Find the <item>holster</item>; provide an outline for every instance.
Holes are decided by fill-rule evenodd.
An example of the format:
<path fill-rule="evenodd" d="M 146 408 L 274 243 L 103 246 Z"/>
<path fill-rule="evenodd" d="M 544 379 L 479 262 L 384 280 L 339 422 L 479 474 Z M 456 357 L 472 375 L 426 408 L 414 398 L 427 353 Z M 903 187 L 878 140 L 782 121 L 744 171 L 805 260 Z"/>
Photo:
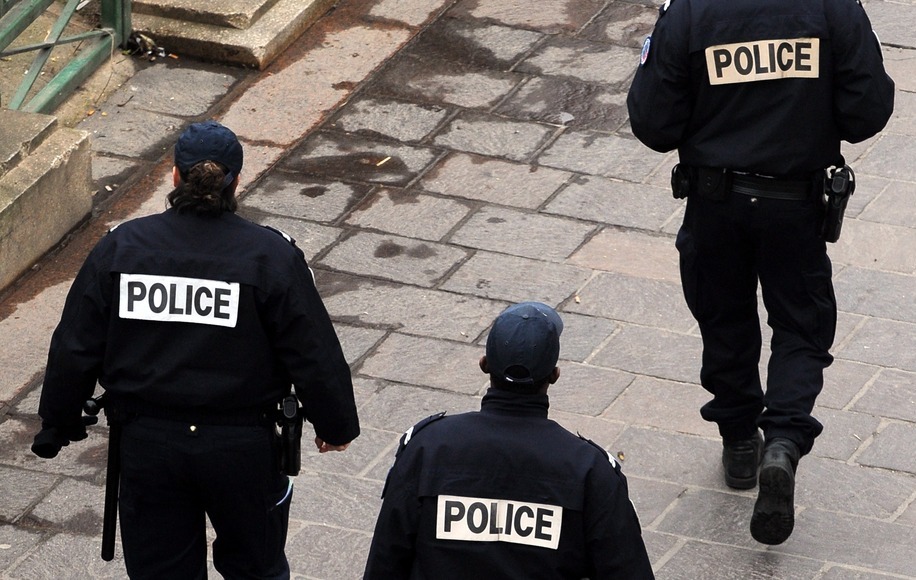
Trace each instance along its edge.
<path fill-rule="evenodd" d="M 291 476 L 298 475 L 301 468 L 301 441 L 303 425 L 303 415 L 296 396 L 291 394 L 284 398 L 281 404 L 280 429 L 280 469 L 282 473 Z"/>
<path fill-rule="evenodd" d="M 839 239 L 845 213 L 849 198 L 855 192 L 855 175 L 853 171 L 847 164 L 840 168 L 827 168 L 824 182 L 824 194 L 823 199 L 825 206 L 824 218 L 821 227 L 821 236 L 826 242 L 834 243 Z"/>

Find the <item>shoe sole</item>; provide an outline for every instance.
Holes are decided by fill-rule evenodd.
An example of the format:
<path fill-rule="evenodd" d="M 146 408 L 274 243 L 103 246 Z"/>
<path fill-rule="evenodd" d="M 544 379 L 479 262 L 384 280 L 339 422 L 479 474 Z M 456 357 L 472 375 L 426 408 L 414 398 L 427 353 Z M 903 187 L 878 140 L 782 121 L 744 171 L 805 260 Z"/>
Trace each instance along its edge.
<path fill-rule="evenodd" d="M 757 484 L 758 479 L 757 476 L 749 478 L 738 478 L 731 476 L 726 472 L 724 479 L 727 486 L 731 488 L 745 490 L 754 488 Z"/>
<path fill-rule="evenodd" d="M 759 475 L 759 493 L 751 520 L 750 527 L 751 534 L 755 540 L 763 544 L 776 545 L 783 543 L 792 533 L 794 526 L 794 475 L 779 465 L 769 465 L 762 469 Z"/>

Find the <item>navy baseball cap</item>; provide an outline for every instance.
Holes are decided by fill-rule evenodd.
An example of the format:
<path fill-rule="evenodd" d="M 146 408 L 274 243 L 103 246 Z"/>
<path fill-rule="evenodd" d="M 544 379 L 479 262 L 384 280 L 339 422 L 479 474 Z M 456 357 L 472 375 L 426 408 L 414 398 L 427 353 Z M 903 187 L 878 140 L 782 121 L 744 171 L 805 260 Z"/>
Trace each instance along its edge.
<path fill-rule="evenodd" d="M 209 160 L 220 163 L 226 167 L 229 173 L 227 177 L 229 182 L 239 175 L 243 165 L 243 152 L 242 147 L 235 133 L 226 127 L 215 121 L 210 120 L 204 122 L 192 124 L 185 129 L 179 137 L 175 147 L 175 165 L 183 174 L 200 162 Z"/>
<path fill-rule="evenodd" d="M 555 367 L 559 357 L 560 347 L 559 339 L 563 328 L 562 320 L 554 309 L 542 303 L 536 302 L 523 302 L 506 308 L 496 319 L 487 339 L 486 351 L 487 363 L 491 375 L 497 376 L 511 383 L 530 384 L 543 381 L 548 378 Z"/>

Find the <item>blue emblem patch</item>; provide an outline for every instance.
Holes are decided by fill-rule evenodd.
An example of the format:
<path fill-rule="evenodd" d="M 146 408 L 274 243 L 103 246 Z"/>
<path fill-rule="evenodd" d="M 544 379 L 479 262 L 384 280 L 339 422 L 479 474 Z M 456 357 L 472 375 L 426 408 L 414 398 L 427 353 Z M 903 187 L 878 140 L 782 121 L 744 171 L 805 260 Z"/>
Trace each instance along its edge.
<path fill-rule="evenodd" d="M 651 42 L 651 36 L 647 36 L 644 42 L 641 53 L 640 60 L 640 65 L 644 66 L 648 60 Z"/>

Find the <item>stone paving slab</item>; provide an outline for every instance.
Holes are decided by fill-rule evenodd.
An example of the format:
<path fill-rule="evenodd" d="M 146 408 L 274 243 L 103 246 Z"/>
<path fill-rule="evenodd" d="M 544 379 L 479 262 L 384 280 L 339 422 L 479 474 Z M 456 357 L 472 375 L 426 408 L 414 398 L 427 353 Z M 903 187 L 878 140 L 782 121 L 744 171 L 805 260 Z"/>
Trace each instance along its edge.
<path fill-rule="evenodd" d="M 362 134 L 372 137 L 386 137 L 400 141 L 411 142 L 421 141 L 437 128 L 450 114 L 449 109 L 433 105 L 424 106 L 388 99 L 366 98 L 348 104 L 329 126 L 351 133 Z"/>
<path fill-rule="evenodd" d="M 597 417 L 603 413 L 633 381 L 634 377 L 630 374 L 616 370 L 575 363 L 564 363 L 561 370 L 566 388 L 556 388 L 550 398 L 550 408 L 580 415 Z"/>
<path fill-rule="evenodd" d="M 332 526 L 310 524 L 299 534 L 290 538 L 287 544 L 288 558 L 293 569 L 306 570 L 315 576 L 301 576 L 305 578 L 313 577 L 320 578 L 360 578 L 366 563 L 356 555 L 368 554 L 371 535 L 367 533 L 358 533 Z M 338 557 L 328 557 L 331 553 Z"/>
<path fill-rule="evenodd" d="M 700 337 L 665 330 L 633 325 L 623 325 L 620 332 L 614 335 L 610 341 L 589 360 L 593 364 L 680 382 L 698 382 L 699 374 L 701 343 Z M 653 356 L 647 356 L 646 352 L 652 352 Z"/>
<path fill-rule="evenodd" d="M 840 359 L 835 359 L 834 363 L 825 372 L 825 385 L 817 400 L 818 406 L 836 409 L 843 409 L 855 401 L 866 386 L 874 381 L 881 369 L 878 367 Z"/>
<path fill-rule="evenodd" d="M 593 43 L 583 40 L 555 37 L 540 47 L 515 69 L 523 72 L 545 76 L 558 76 L 571 77 L 589 83 L 598 83 L 618 92 L 628 86 L 639 58 L 639 50 L 612 45 Z"/>
<path fill-rule="evenodd" d="M 817 406 L 813 414 L 824 426 L 824 432 L 817 438 L 812 454 L 816 456 L 844 461 L 850 460 L 868 441 L 877 431 L 881 422 L 879 417 L 862 413 L 846 411 L 838 411 Z"/>
<path fill-rule="evenodd" d="M 779 578 L 810 579 L 817 578 L 822 565 L 806 559 L 732 547 L 691 541 L 684 545 L 661 569 L 656 576 L 657 580 L 738 580 L 750 578 Z"/>
<path fill-rule="evenodd" d="M 641 325 L 681 332 L 687 332 L 696 325 L 687 308 L 680 299 L 682 295 L 680 285 L 672 282 L 633 277 L 610 272 L 602 272 L 595 275 L 577 294 L 578 300 L 565 308 L 571 311 Z"/>
<path fill-rule="evenodd" d="M 407 237 L 437 241 L 441 240 L 472 212 L 470 204 L 446 198 L 421 194 L 415 191 L 387 188 L 376 191 L 351 212 L 345 223 L 362 228 L 387 232 Z"/>
<path fill-rule="evenodd" d="M 914 490 L 911 477 L 905 474 L 885 471 L 875 471 L 859 465 L 849 465 L 844 462 L 829 459 L 811 458 L 806 463 L 806 470 L 798 476 L 796 487 L 796 503 L 806 507 L 830 511 L 842 506 L 842 511 L 849 514 L 887 521 L 893 520 L 899 511 L 910 503 Z"/>
<path fill-rule="evenodd" d="M 279 230 L 293 238 L 299 248 L 303 250 L 307 261 L 311 261 L 318 255 L 322 253 L 329 247 L 334 244 L 342 234 L 342 229 L 324 226 L 300 220 L 276 216 L 265 216 L 245 211 L 240 214 L 261 224 Z"/>
<path fill-rule="evenodd" d="M 893 181 L 870 203 L 864 209 L 857 217 L 863 220 L 900 226 L 907 226 L 916 222 L 916 210 L 906 202 L 916 194 L 916 184 L 898 181 Z"/>
<path fill-rule="evenodd" d="M 639 182 L 646 178 L 655 167 L 652 162 L 660 163 L 663 158 L 660 154 L 641 150 L 633 139 L 584 131 L 571 131 L 563 134 L 539 156 L 538 162 L 546 166 L 599 176 L 616 178 L 633 182 Z"/>
<path fill-rule="evenodd" d="M 614 321 L 571 313 L 563 312 L 564 331 L 560 354 L 560 359 L 581 362 L 586 360 L 620 327 Z"/>
<path fill-rule="evenodd" d="M 916 324 L 906 323 L 881 319 L 868 319 L 856 332 L 848 343 L 837 351 L 838 355 L 851 360 L 916 372 L 916 352 L 902 352 L 895 345 L 912 344 L 916 339 Z"/>
<path fill-rule="evenodd" d="M 899 307 L 909 300 L 913 300 L 912 290 L 916 284 L 916 276 L 884 272 L 851 267 L 845 269 L 834 278 L 834 286 L 837 297 L 838 309 L 879 318 L 894 319 L 904 322 L 916 323 L 916 313 L 911 313 Z"/>
<path fill-rule="evenodd" d="M 471 378 L 466 381 L 457 383 L 452 380 L 451 376 L 461 376 L 474 377 L 475 372 L 480 373 L 477 364 L 479 348 L 459 343 L 452 343 L 392 333 L 377 349 L 375 355 L 363 365 L 362 372 L 368 376 L 381 378 L 387 380 L 474 395 L 482 392 L 483 382 L 483 374 L 475 380 Z M 427 355 L 406 366 L 402 360 L 404 353 L 421 352 Z"/>
<path fill-rule="evenodd" d="M 684 203 L 673 199 L 668 191 L 653 187 L 605 179 L 600 177 L 589 176 L 575 179 L 547 205 L 546 212 L 589 220 L 595 220 L 612 225 L 642 229 L 661 230 L 664 225 L 669 223 Z"/>
<path fill-rule="evenodd" d="M 446 3 L 441 0 L 378 0 L 371 8 L 368 14 L 369 18 L 376 18 L 401 22 L 413 26 L 419 26 L 428 20 L 432 15 L 442 11 Z"/>
<path fill-rule="evenodd" d="M 885 368 L 862 396 L 856 400 L 852 407 L 856 410 L 874 415 L 894 418 L 909 422 L 916 423 L 916 374 Z"/>
<path fill-rule="evenodd" d="M 253 209 L 277 215 L 326 223 L 335 222 L 368 194 L 371 186 L 318 179 L 296 173 L 273 171 L 249 190 L 245 198 L 245 209 Z"/>
<path fill-rule="evenodd" d="M 678 251 L 671 242 L 670 238 L 650 235 L 639 231 L 623 230 L 609 227 L 604 229 L 585 244 L 570 258 L 570 262 L 583 267 L 621 274 L 626 276 L 680 284 Z"/>
<path fill-rule="evenodd" d="M 538 207 L 559 188 L 569 180 L 571 173 L 532 165 L 512 163 L 494 159 L 463 154 L 451 154 L 442 160 L 427 173 L 420 182 L 420 187 L 426 190 L 452 196 L 533 209 Z"/>
<path fill-rule="evenodd" d="M 603 6 L 603 0 L 563 0 L 556 2 L 544 3 L 536 10 L 532 10 L 530 3 L 524 0 L 460 0 L 451 13 L 463 17 L 471 17 L 487 21 L 495 21 L 505 25 L 526 29 L 533 29 L 552 34 L 563 32 L 574 32 L 586 24 Z"/>
<path fill-rule="evenodd" d="M 523 80 L 520 74 L 471 68 L 464 64 L 442 59 L 429 59 L 405 55 L 388 66 L 375 85 L 370 89 L 369 94 L 411 100 L 424 104 L 454 105 L 474 109 L 486 109 L 499 103 Z"/>
<path fill-rule="evenodd" d="M 626 100 L 617 92 L 612 91 L 599 84 L 592 84 L 561 77 L 552 78 L 533 78 L 522 86 L 497 109 L 499 113 L 514 117 L 530 119 L 577 129 L 590 129 L 610 132 L 618 129 L 627 122 Z"/>
<path fill-rule="evenodd" d="M 486 249 L 517 256 L 561 262 L 570 256 L 595 230 L 594 226 L 576 221 L 557 218 L 537 213 L 530 213 L 502 208 L 482 208 L 471 216 L 450 238 L 450 243 L 473 248 Z"/>
<path fill-rule="evenodd" d="M 694 411 L 712 398 L 701 386 L 681 383 L 643 376 L 638 376 L 601 416 L 606 418 L 625 422 L 633 417 L 639 417 L 641 425 L 654 428 L 706 437 L 716 437 L 718 432 L 714 424 L 705 421 Z M 660 405 L 658 401 L 665 401 L 665 405 Z"/>
<path fill-rule="evenodd" d="M 479 409 L 479 398 L 472 396 L 485 389 L 486 377 L 476 368 L 479 378 L 475 379 L 470 364 L 463 367 L 468 372 L 465 393 L 461 393 L 442 390 L 420 389 L 405 385 L 395 384 L 387 386 L 361 408 L 361 418 L 365 417 L 367 424 L 372 425 L 400 434 L 422 419 L 438 412 L 444 411 L 453 414 Z M 391 368 L 387 369 L 377 366 L 382 372 L 393 372 Z M 411 401 L 408 407 L 403 403 L 407 400 Z M 412 344 L 417 344 L 421 341 L 415 340 Z M 407 344 L 407 340 L 400 343 Z"/>
<path fill-rule="evenodd" d="M 509 70 L 523 58 L 546 37 L 541 33 L 488 23 L 484 21 L 451 18 L 440 20 L 428 28 L 404 53 L 421 57 L 426 56 L 464 63 L 477 67 L 504 70 Z"/>
<path fill-rule="evenodd" d="M 360 232 L 336 245 L 320 262 L 324 266 L 343 271 L 431 287 L 447 274 L 453 267 L 466 258 L 466 252 L 460 249 L 440 244 L 391 235 L 385 235 L 369 232 Z"/>
<path fill-rule="evenodd" d="M 125 183 L 136 202 L 106 209 L 99 221 L 106 224 L 161 209 L 168 185 L 169 153 L 161 148 L 192 118 L 216 117 L 237 131 L 247 148 L 241 214 L 294 235 L 309 260 L 352 369 L 363 433 L 344 454 L 303 453 L 304 474 L 297 479 L 287 551 L 295 578 L 347 580 L 361 577 L 383 483 L 401 432 L 439 410 L 457 413 L 478 409 L 487 382 L 477 365 L 493 317 L 511 301 L 536 299 L 558 306 L 564 321 L 560 380 L 551 390 L 551 418 L 608 449 L 622 464 L 658 578 L 830 580 L 916 578 L 916 488 L 914 395 L 916 316 L 908 288 L 916 269 L 909 161 L 916 124 L 916 64 L 911 48 L 886 47 L 886 63 L 898 82 L 898 109 L 884 133 L 843 150 L 860 178 L 840 243 L 830 245 L 840 309 L 833 363 L 814 413 L 826 429 L 799 468 L 796 531 L 785 545 L 765 548 L 747 533 L 755 491 L 733 491 L 722 483 L 721 446 L 715 426 L 702 420 L 698 409 L 710 396 L 699 386 L 700 336 L 682 300 L 674 240 L 685 204 L 671 197 L 668 180 L 676 155 L 651 152 L 633 138 L 626 119 L 625 92 L 642 40 L 658 13 L 656 0 L 562 0 L 533 6 L 520 0 L 356 0 L 341 4 L 264 74 L 219 69 L 186 59 L 147 68 L 98 109 L 108 118 L 143 112 L 176 124 L 173 132 L 136 147 L 129 131 L 117 136 L 125 145 L 96 151 L 96 185 L 140 181 L 134 174 L 151 173 L 141 194 Z M 17 494 L 0 497 L 0 576 L 7 578 L 122 578 L 123 561 L 99 562 L 98 515 L 106 430 L 97 428 L 51 463 L 32 460 L 28 452 L 46 346 L 73 271 L 49 261 L 34 277 L 47 285 L 0 309 L 0 385 L 5 395 L 0 401 L 0 487 L 16 486 Z M 876 23 L 899 41 L 904 37 L 911 3 L 868 1 Z M 76 237 L 68 253 L 75 265 L 89 244 Z M 772 336 L 761 309 L 764 341 Z M 766 377 L 766 352 L 759 367 Z"/>
<path fill-rule="evenodd" d="M 535 123 L 507 121 L 501 118 L 472 112 L 461 115 L 449 122 L 431 142 L 437 146 L 523 162 L 529 160 L 534 154 L 552 135 L 556 129 L 552 127 Z"/>
<path fill-rule="evenodd" d="M 795 529 L 803 533 L 794 533 L 790 540 L 775 550 L 789 554 L 805 556 L 815 553 L 832 562 L 901 575 L 906 578 L 912 576 L 912 545 L 916 540 L 912 527 L 825 511 L 811 509 L 797 513 Z"/>
<path fill-rule="evenodd" d="M 607 8 L 591 21 L 583 31 L 581 37 L 590 40 L 601 42 L 608 42 L 624 46 L 641 49 L 645 37 L 651 33 L 658 16 L 658 10 L 653 6 L 642 6 L 636 3 L 614 0 L 608 4 Z"/>
<path fill-rule="evenodd" d="M 372 141 L 362 138 L 358 139 L 345 135 L 327 133 L 317 135 L 291 151 L 281 165 L 286 170 L 319 177 L 345 179 L 396 186 L 406 186 L 418 176 L 437 156 L 437 152 L 431 149 L 381 141 Z"/>
<path fill-rule="evenodd" d="M 913 445 L 916 445 L 916 424 L 905 422 L 893 422 L 885 426 L 880 432 L 875 435 L 874 440 L 857 459 L 860 464 L 870 466 L 883 468 L 912 474 L 916 474 L 916 455 L 912 454 Z"/>
<path fill-rule="evenodd" d="M 572 296 L 590 276 L 587 270 L 571 266 L 537 261 L 532 259 L 487 252 L 478 252 L 458 268 L 441 287 L 446 290 L 489 298 L 515 302 L 529 300 L 534 300 L 556 305 Z"/>
<path fill-rule="evenodd" d="M 475 297 L 379 281 L 373 281 L 346 275 L 338 275 L 334 281 L 325 276 L 320 280 L 324 288 L 339 288 L 325 294 L 325 304 L 328 311 L 336 320 L 357 325 L 402 332 L 407 334 L 465 342 L 475 341 L 490 325 L 495 316 L 509 304 L 490 301 Z"/>

